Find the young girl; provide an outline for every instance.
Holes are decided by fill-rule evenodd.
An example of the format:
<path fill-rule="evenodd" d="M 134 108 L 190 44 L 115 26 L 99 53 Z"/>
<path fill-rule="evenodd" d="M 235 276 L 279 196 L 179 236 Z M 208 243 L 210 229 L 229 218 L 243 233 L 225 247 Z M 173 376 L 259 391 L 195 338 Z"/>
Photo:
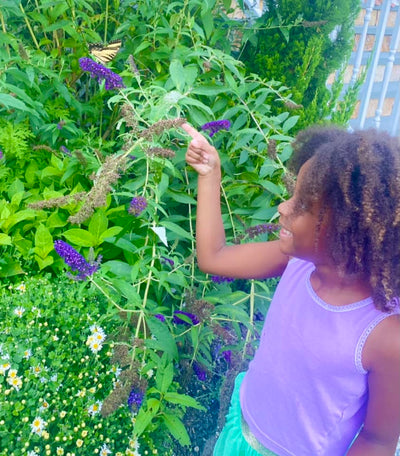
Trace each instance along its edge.
<path fill-rule="evenodd" d="M 400 431 L 400 325 L 398 297 L 400 293 L 400 144 L 386 134 L 372 130 L 350 133 L 335 127 L 311 128 L 300 133 L 293 144 L 293 157 L 291 165 L 298 177 L 294 195 L 278 207 L 281 228 L 278 241 L 226 246 L 220 207 L 220 160 L 217 152 L 199 132 L 186 123 L 183 128 L 192 138 L 185 160 L 198 172 L 198 201 L 196 230 L 198 265 L 204 271 L 216 275 L 240 278 L 263 278 L 281 276 L 264 325 L 258 350 L 246 373 L 238 376 L 227 421 L 214 450 L 214 456 L 253 456 L 260 455 L 299 456 L 393 456 Z"/>

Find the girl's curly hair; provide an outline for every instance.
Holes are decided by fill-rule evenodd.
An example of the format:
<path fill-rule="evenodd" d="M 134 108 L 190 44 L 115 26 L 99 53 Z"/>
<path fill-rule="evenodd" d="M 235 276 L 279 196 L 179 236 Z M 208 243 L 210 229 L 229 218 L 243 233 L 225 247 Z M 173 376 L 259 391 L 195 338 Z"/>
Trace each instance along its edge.
<path fill-rule="evenodd" d="M 372 297 L 377 308 L 388 312 L 395 305 L 400 294 L 400 142 L 386 133 L 372 129 L 363 131 L 349 132 L 334 126 L 309 128 L 299 133 L 293 144 L 293 156 L 289 166 L 297 175 L 300 168 L 308 159 L 312 158 L 300 190 L 303 199 L 310 204 L 319 200 L 322 213 L 328 211 L 330 223 L 327 228 L 326 241 L 328 250 L 341 275 L 361 277 L 368 281 L 372 289 Z M 318 218 L 322 220 L 323 214 Z"/>

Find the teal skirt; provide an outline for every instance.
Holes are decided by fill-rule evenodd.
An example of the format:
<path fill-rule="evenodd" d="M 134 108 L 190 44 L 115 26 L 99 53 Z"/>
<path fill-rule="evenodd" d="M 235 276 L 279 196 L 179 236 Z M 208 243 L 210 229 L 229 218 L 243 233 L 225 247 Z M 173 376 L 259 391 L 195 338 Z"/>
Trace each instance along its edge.
<path fill-rule="evenodd" d="M 236 378 L 230 406 L 228 414 L 226 418 L 226 423 L 220 434 L 214 449 L 213 456 L 276 456 L 277 455 L 264 447 L 259 443 L 249 429 L 247 423 L 243 420 L 240 405 L 240 400 L 239 396 L 240 386 L 244 377 L 245 373 L 240 373 Z"/>

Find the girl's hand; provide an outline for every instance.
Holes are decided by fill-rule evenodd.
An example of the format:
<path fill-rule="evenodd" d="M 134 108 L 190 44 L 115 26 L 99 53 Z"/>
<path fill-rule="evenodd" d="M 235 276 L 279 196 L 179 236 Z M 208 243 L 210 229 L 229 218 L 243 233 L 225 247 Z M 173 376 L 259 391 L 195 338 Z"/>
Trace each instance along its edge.
<path fill-rule="evenodd" d="M 209 174 L 215 169 L 219 169 L 220 161 L 218 154 L 215 148 L 209 143 L 205 137 L 189 124 L 186 123 L 181 126 L 192 138 L 187 150 L 186 157 L 187 163 L 195 169 L 201 176 L 205 176 Z"/>

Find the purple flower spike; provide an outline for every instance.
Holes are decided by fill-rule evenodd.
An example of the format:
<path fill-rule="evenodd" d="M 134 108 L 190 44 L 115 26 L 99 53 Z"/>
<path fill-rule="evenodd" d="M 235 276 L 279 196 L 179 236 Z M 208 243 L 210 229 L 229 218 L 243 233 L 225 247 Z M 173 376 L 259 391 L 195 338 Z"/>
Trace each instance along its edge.
<path fill-rule="evenodd" d="M 161 314 L 156 314 L 153 316 L 162 322 L 165 322 L 165 316 Z"/>
<path fill-rule="evenodd" d="M 200 322 L 197 316 L 191 313 L 178 310 L 176 310 L 175 312 L 174 310 L 173 320 L 172 318 L 173 323 L 178 324 L 190 325 L 190 323 L 185 319 L 180 318 L 179 315 L 184 316 L 191 320 L 192 324 L 192 325 L 196 325 Z"/>
<path fill-rule="evenodd" d="M 222 356 L 229 365 L 231 364 L 232 360 L 232 354 L 231 350 L 227 350 L 222 352 Z"/>
<path fill-rule="evenodd" d="M 131 411 L 136 411 L 141 407 L 143 400 L 144 395 L 142 391 L 138 390 L 135 390 L 135 388 L 132 388 L 127 401 L 128 407 L 129 407 Z"/>
<path fill-rule="evenodd" d="M 145 198 L 141 196 L 136 197 L 132 198 L 128 212 L 132 215 L 136 216 L 136 217 L 140 215 L 147 206 L 147 202 Z"/>
<path fill-rule="evenodd" d="M 194 361 L 193 365 L 193 369 L 197 377 L 200 381 L 204 381 L 207 379 L 207 375 L 206 371 L 198 362 Z"/>
<path fill-rule="evenodd" d="M 172 267 L 174 266 L 174 261 L 172 259 L 162 256 L 161 257 L 161 262 L 164 264 L 168 265 Z"/>
<path fill-rule="evenodd" d="M 220 284 L 224 282 L 228 282 L 226 283 L 232 282 L 235 280 L 234 278 L 219 276 L 214 275 L 210 277 L 211 281 L 215 283 Z"/>
<path fill-rule="evenodd" d="M 122 80 L 121 76 L 115 73 L 108 68 L 102 65 L 87 57 L 79 58 L 79 64 L 82 70 L 90 73 L 91 78 L 96 78 L 100 82 L 105 79 L 105 90 L 111 90 L 125 87 Z"/>
<path fill-rule="evenodd" d="M 4 156 L 4 154 L 2 150 L 0 148 L 0 161 Z"/>
<path fill-rule="evenodd" d="M 221 130 L 228 130 L 231 126 L 231 122 L 228 120 L 218 120 L 216 121 L 212 121 L 201 126 L 202 131 L 206 130 L 209 131 L 209 136 L 211 137 L 216 133 Z"/>
<path fill-rule="evenodd" d="M 54 243 L 54 248 L 58 254 L 71 269 L 71 270 L 79 273 L 75 275 L 69 274 L 69 276 L 75 280 L 85 280 L 88 276 L 92 276 L 99 268 L 101 257 L 100 255 L 97 260 L 93 262 L 87 262 L 84 257 L 80 254 L 71 246 L 67 243 L 61 240 L 56 240 Z"/>

